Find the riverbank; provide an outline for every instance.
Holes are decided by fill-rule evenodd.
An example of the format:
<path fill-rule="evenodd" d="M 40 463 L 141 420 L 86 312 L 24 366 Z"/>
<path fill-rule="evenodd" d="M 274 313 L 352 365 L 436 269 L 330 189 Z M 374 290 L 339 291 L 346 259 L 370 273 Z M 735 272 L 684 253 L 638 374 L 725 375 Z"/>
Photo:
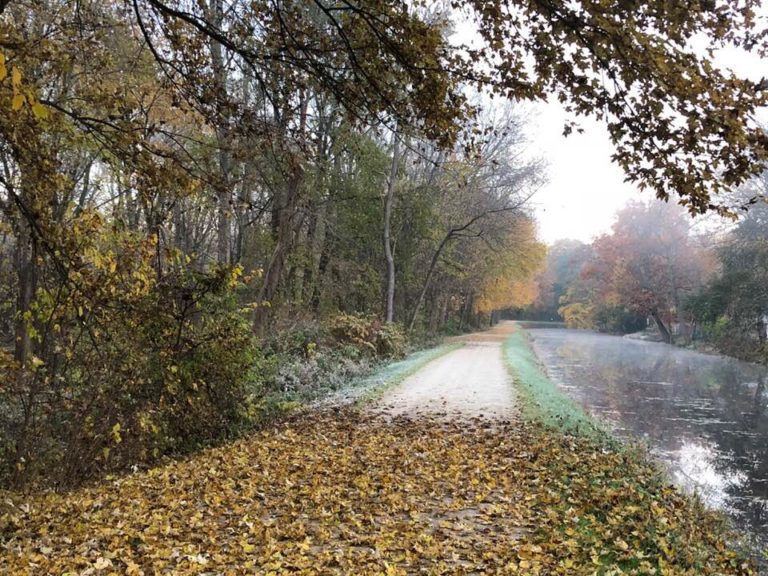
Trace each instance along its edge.
<path fill-rule="evenodd" d="M 745 340 L 732 338 L 714 339 L 705 339 L 699 338 L 688 340 L 675 339 L 671 342 L 665 342 L 656 328 L 651 327 L 645 330 L 628 334 L 620 334 L 623 338 L 649 342 L 661 343 L 705 354 L 725 357 L 752 363 L 768 366 L 768 356 L 766 352 L 766 345 L 750 339 Z"/>
<path fill-rule="evenodd" d="M 609 486 L 622 485 L 622 492 L 628 494 L 638 489 L 648 497 L 653 510 L 665 508 L 668 504 L 666 497 L 674 494 L 678 500 L 675 506 L 683 510 L 689 521 L 701 522 L 710 527 L 716 536 L 736 545 L 742 558 L 758 556 L 756 551 L 743 544 L 743 535 L 736 533 L 729 520 L 722 514 L 705 508 L 698 497 L 684 493 L 672 486 L 667 472 L 649 454 L 646 447 L 633 444 L 627 439 L 622 440 L 614 436 L 607 425 L 591 416 L 577 403 L 560 389 L 547 375 L 544 367 L 533 350 L 528 334 L 521 328 L 505 342 L 505 360 L 518 388 L 523 403 L 522 410 L 526 421 L 543 427 L 548 433 L 581 443 L 581 451 L 588 453 L 592 450 L 600 450 L 603 454 L 622 458 L 622 463 L 618 467 L 601 471 L 597 469 L 585 472 L 593 484 L 602 484 L 593 477 L 606 474 L 602 486 L 610 492 Z M 666 537 L 659 542 L 634 543 L 640 547 L 647 546 L 648 556 L 658 555 L 659 546 L 665 547 Z M 580 536 L 587 540 L 593 536 L 594 527 L 580 524 L 572 534 L 585 530 L 586 535 Z M 563 494 L 569 502 L 572 497 L 567 489 Z M 663 561 L 657 568 L 663 568 Z"/>
<path fill-rule="evenodd" d="M 577 404 L 556 388 L 557 387 L 546 375 L 530 345 L 526 332 L 521 328 L 510 335 L 503 345 L 504 360 L 520 394 L 522 402 L 521 406 L 523 415 L 528 421 L 541 424 L 548 428 L 593 438 L 606 436 L 605 430 L 595 421 Z"/>

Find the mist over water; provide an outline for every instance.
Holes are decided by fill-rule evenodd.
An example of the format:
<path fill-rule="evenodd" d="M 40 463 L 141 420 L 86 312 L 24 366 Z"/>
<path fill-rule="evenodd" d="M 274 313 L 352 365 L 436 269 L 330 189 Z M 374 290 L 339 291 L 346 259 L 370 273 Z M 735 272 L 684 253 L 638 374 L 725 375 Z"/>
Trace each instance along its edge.
<path fill-rule="evenodd" d="M 720 356 L 703 354 L 658 343 L 647 342 L 577 330 L 529 328 L 529 330 L 535 351 L 544 364 L 551 379 L 592 414 L 607 422 L 618 435 L 646 441 L 651 449 L 668 467 L 673 481 L 687 490 L 697 492 L 706 503 L 728 513 L 736 526 L 752 533 L 761 548 L 768 544 L 768 396 L 765 390 L 768 368 Z"/>

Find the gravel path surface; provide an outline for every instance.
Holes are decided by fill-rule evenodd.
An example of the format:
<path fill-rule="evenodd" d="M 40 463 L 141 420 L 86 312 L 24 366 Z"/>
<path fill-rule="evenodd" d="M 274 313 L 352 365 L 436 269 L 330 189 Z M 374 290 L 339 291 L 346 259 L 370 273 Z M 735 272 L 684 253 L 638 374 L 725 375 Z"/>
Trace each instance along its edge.
<path fill-rule="evenodd" d="M 462 418 L 484 417 L 505 420 L 515 419 L 517 415 L 515 391 L 502 359 L 502 343 L 515 328 L 514 322 L 502 322 L 491 330 L 458 337 L 452 340 L 466 343 L 463 347 L 435 360 L 382 397 L 377 406 L 387 414 L 415 416 L 422 415 Z"/>

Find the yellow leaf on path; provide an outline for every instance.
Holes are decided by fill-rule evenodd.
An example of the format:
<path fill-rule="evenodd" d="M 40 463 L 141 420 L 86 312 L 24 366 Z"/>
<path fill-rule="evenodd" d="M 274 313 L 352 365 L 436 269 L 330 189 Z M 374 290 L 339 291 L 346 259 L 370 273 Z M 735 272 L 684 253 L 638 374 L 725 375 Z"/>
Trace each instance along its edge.
<path fill-rule="evenodd" d="M 93 567 L 98 570 L 103 570 L 112 566 L 112 564 L 111 560 L 107 559 L 108 558 L 101 557 L 94 563 Z"/>
<path fill-rule="evenodd" d="M 202 574 L 333 574 L 406 576 L 410 574 L 607 575 L 622 573 L 751 576 L 755 574 L 712 528 L 720 520 L 703 510 L 693 512 L 681 495 L 671 491 L 654 495 L 649 506 L 649 487 L 640 483 L 648 470 L 645 465 L 588 442 L 515 424 L 500 425 L 498 430 L 468 433 L 466 426 L 429 420 L 391 422 L 345 412 L 313 414 L 257 432 L 250 437 L 145 471 L 69 494 L 39 494 L 23 509 L 24 519 L 11 529 L 18 553 L 0 555 L 0 574 L 28 575 L 70 573 L 91 576 L 171 574 L 190 576 Z M 638 514 L 620 532 L 594 512 L 608 509 L 617 518 L 631 506 Z M 572 462 L 561 457 L 564 442 L 584 456 Z M 126 429 L 115 422 L 111 438 L 141 428 L 126 422 Z M 518 473 L 484 474 L 490 468 Z M 693 560 L 712 569 L 693 569 Z M 487 502 L 477 504 L 477 493 L 483 493 Z M 619 499 L 613 484 L 625 487 Z M 468 481 L 473 477 L 480 479 L 479 489 Z"/>
<path fill-rule="evenodd" d="M 11 106 L 13 111 L 17 111 L 21 109 L 26 101 L 26 97 L 21 94 L 17 94 L 12 98 L 12 102 Z"/>
<path fill-rule="evenodd" d="M 47 119 L 49 115 L 48 110 L 44 105 L 39 102 L 32 105 L 32 111 L 35 116 L 40 119 Z"/>

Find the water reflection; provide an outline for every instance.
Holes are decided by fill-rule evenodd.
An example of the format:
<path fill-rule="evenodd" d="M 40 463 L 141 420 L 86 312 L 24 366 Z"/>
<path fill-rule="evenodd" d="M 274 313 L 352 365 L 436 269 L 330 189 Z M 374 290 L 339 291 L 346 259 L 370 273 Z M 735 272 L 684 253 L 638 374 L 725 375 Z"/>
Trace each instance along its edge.
<path fill-rule="evenodd" d="M 702 354 L 657 343 L 645 342 L 575 330 L 530 329 L 535 349 L 552 379 L 591 412 L 606 421 L 620 434 L 646 440 L 657 455 L 669 465 L 672 478 L 682 486 L 697 491 L 708 504 L 723 509 L 733 516 L 737 525 L 747 528 L 765 545 L 768 541 L 768 402 L 765 386 L 768 368 L 727 358 Z"/>

